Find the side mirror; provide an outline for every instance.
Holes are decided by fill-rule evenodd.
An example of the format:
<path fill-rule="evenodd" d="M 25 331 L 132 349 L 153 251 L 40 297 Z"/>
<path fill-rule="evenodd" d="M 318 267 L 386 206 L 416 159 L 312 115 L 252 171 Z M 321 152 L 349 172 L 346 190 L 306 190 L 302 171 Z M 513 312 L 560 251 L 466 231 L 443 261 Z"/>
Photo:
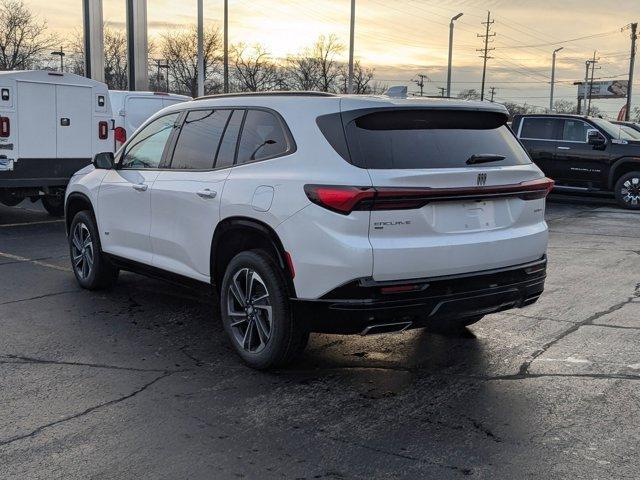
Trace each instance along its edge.
<path fill-rule="evenodd" d="M 113 169 L 115 164 L 114 158 L 114 154 L 111 152 L 103 152 L 96 154 L 93 160 L 93 164 L 96 169 Z"/>
<path fill-rule="evenodd" d="M 595 129 L 589 129 L 587 133 L 587 140 L 589 144 L 593 146 L 598 147 L 602 146 L 606 144 L 606 138 L 602 135 L 600 131 Z"/>

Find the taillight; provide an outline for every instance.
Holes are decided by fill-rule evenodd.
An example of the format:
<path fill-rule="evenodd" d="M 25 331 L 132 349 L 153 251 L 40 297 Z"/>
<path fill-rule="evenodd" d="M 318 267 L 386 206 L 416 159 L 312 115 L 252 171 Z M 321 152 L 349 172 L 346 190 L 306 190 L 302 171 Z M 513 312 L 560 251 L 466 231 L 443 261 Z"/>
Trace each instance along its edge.
<path fill-rule="evenodd" d="M 117 141 L 117 146 L 120 146 L 126 142 L 127 137 L 126 130 L 122 127 L 116 127 L 114 131 L 114 136 L 116 143 Z"/>
<path fill-rule="evenodd" d="M 10 135 L 10 119 L 7 117 L 0 117 L 0 137 L 5 138 L 9 137 Z"/>
<path fill-rule="evenodd" d="M 428 203 L 435 202 L 469 200 L 478 200 L 503 197 L 514 197 L 526 200 L 543 199 L 550 193 L 554 185 L 554 181 L 548 178 L 543 178 L 516 184 L 451 188 L 438 188 L 420 187 L 414 188 L 392 187 L 368 187 L 346 186 L 312 185 L 305 185 L 304 189 L 307 196 L 312 202 L 330 210 L 347 215 L 353 211 L 360 210 L 395 210 L 420 208 Z"/>
<path fill-rule="evenodd" d="M 357 209 L 362 209 L 366 210 L 368 208 L 357 208 L 362 203 L 367 201 L 372 201 L 375 195 L 375 189 L 371 187 L 339 186 L 305 185 L 304 189 L 307 196 L 312 202 L 330 210 L 343 214 L 348 214 Z"/>
<path fill-rule="evenodd" d="M 98 125 L 98 133 L 99 139 L 104 140 L 108 138 L 108 122 L 106 121 L 100 121 Z"/>

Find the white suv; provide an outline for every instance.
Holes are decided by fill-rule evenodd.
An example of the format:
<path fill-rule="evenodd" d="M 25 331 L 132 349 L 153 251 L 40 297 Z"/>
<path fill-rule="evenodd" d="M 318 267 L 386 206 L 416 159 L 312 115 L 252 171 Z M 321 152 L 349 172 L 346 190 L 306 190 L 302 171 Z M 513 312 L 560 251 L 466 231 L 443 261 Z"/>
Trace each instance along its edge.
<path fill-rule="evenodd" d="M 547 226 L 544 220 L 545 198 L 554 183 L 533 164 L 506 124 L 508 111 L 494 103 L 283 92 L 213 96 L 171 106 L 151 117 L 116 154 L 99 154 L 92 165 L 74 175 L 66 192 L 66 222 L 74 272 L 81 287 L 94 289 L 114 284 L 120 268 L 213 286 L 219 295 L 221 319 L 234 347 L 248 364 L 259 369 L 284 365 L 303 350 L 310 332 L 356 333 L 367 334 L 398 331 L 416 327 L 458 328 L 478 321 L 483 315 L 534 303 L 543 291 L 546 269 Z"/>

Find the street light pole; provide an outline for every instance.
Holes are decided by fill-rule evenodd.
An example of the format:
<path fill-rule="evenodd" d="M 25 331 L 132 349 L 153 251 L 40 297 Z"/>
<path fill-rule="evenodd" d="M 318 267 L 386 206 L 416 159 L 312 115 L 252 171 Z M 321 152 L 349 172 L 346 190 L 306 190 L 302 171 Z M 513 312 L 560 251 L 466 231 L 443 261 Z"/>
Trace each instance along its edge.
<path fill-rule="evenodd" d="M 204 78 L 205 80 L 204 63 L 204 15 L 203 0 L 197 0 L 197 77 L 197 92 L 199 97 L 204 96 Z"/>
<path fill-rule="evenodd" d="M 454 21 L 460 18 L 464 13 L 459 13 L 451 19 L 449 27 L 449 42 L 448 63 L 447 86 L 446 93 L 449 98 L 451 95 L 451 84 L 452 62 L 453 39 L 454 29 Z"/>
<path fill-rule="evenodd" d="M 355 23 L 355 0 L 351 0 L 351 7 L 350 30 L 349 59 L 348 71 L 348 88 L 346 93 L 353 94 L 354 59 L 354 45 Z"/>
<path fill-rule="evenodd" d="M 561 47 L 553 50 L 552 63 L 551 79 L 550 96 L 550 102 L 549 113 L 553 112 L 554 98 L 554 89 L 555 77 L 556 59 L 557 53 L 565 47 Z"/>
<path fill-rule="evenodd" d="M 228 41 L 228 0 L 224 0 L 224 4 L 223 27 L 224 30 L 223 35 L 223 50 L 224 48 L 223 57 L 223 90 L 225 94 L 229 92 L 229 68 Z"/>

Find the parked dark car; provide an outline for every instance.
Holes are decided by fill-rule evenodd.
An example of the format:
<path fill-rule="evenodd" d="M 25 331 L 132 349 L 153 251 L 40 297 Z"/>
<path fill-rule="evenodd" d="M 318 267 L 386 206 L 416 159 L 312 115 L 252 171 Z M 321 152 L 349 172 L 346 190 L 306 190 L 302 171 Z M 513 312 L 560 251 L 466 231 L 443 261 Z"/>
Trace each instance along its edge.
<path fill-rule="evenodd" d="M 612 193 L 621 206 L 631 209 L 640 209 L 640 142 L 619 127 L 606 120 L 575 115 L 540 115 L 518 115 L 514 117 L 512 128 L 527 150 L 533 161 L 542 169 L 545 174 L 556 181 L 555 190 L 565 192 L 587 192 Z"/>

